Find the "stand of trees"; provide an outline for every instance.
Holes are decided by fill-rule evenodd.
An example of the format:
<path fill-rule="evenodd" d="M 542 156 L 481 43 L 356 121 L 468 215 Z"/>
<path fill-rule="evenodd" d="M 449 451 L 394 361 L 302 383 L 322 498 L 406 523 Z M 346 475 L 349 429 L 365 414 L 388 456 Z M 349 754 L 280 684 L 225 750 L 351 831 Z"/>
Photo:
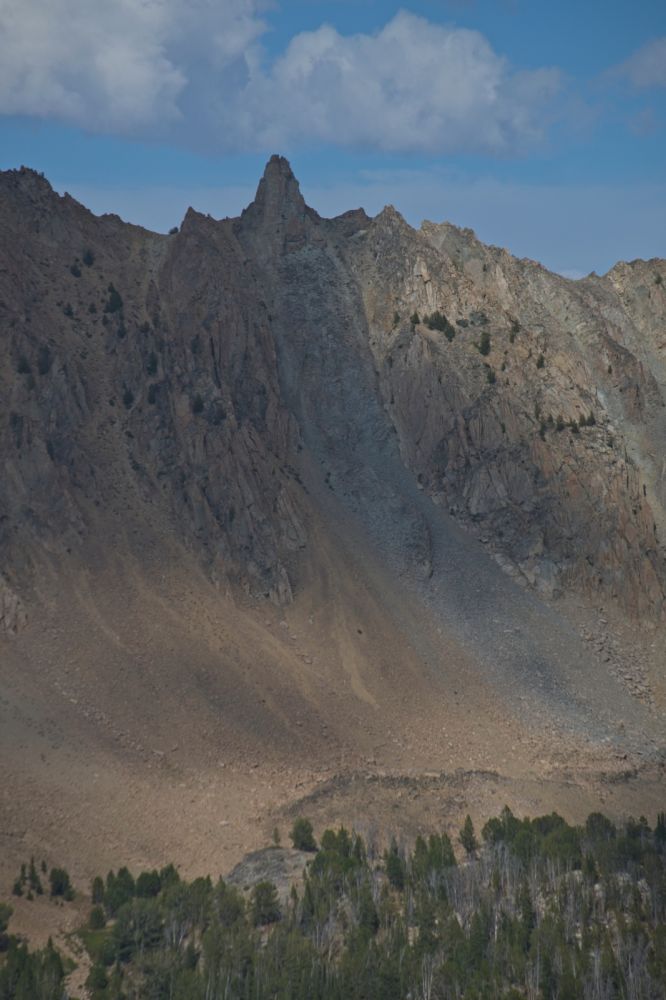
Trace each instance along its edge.
<path fill-rule="evenodd" d="M 653 830 L 643 818 L 618 827 L 597 812 L 582 826 L 571 826 L 556 814 L 521 821 L 506 808 L 477 835 L 469 818 L 459 833 L 467 858 L 458 865 L 447 834 L 419 837 L 409 851 L 393 839 L 385 851 L 344 829 L 325 831 L 305 871 L 302 887 L 281 902 L 271 882 L 260 882 L 248 898 L 222 880 L 181 881 L 173 866 L 133 878 L 126 868 L 93 881 L 94 926 L 83 934 L 94 962 L 88 985 L 95 1000 L 366 1000 L 520 1000 L 658 1000 L 666 997 L 666 817 L 662 814 Z M 8 972 L 27 957 L 16 944 L 0 967 L 0 1000 L 34 995 L 39 1000 L 60 1000 L 62 992 L 18 993 L 8 986 Z M 55 966 L 55 952 L 34 956 L 43 976 Z"/>
<path fill-rule="evenodd" d="M 64 996 L 64 981 L 65 971 L 61 957 L 50 941 L 45 949 L 35 952 L 30 952 L 25 944 L 12 936 L 6 936 L 0 931 L 0 1000 L 61 1000 Z M 0 926 L 2 922 L 2 915 L 0 911 Z"/>

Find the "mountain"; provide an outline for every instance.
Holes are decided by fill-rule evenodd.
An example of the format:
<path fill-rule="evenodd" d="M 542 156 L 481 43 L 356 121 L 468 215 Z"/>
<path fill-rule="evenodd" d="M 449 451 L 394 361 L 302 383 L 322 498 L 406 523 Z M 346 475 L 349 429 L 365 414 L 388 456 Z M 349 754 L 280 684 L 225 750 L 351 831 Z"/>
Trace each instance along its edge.
<path fill-rule="evenodd" d="M 454 824 L 462 808 L 486 813 L 505 800 L 523 811 L 550 808 L 581 814 L 601 801 L 618 811 L 647 812 L 660 801 L 663 767 L 665 532 L 666 260 L 638 261 L 574 282 L 478 241 L 471 231 L 427 222 L 414 231 L 391 206 L 372 219 L 359 209 L 325 220 L 306 205 L 287 160 L 271 158 L 252 204 L 237 218 L 218 221 L 190 209 L 177 233 L 164 236 L 89 211 L 27 168 L 0 174 L 0 454 L 0 611 L 3 689 L 0 711 L 7 859 L 48 848 L 83 876 L 132 849 L 146 865 L 185 857 L 192 870 L 210 871 L 221 856 L 233 860 L 295 810 L 359 825 L 386 815 L 408 833 L 427 818 Z"/>

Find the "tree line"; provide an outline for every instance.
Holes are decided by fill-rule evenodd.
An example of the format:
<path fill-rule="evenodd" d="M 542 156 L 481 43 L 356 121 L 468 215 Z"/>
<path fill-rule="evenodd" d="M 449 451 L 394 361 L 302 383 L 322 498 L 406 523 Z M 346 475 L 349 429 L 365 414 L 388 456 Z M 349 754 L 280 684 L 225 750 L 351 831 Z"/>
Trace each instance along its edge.
<path fill-rule="evenodd" d="M 173 866 L 133 876 L 126 867 L 93 880 L 90 924 L 81 933 L 94 963 L 87 983 L 94 1000 L 389 1000 L 521 1000 L 658 1000 L 666 997 L 666 816 L 661 813 L 653 829 L 643 817 L 617 826 L 601 813 L 592 814 L 582 826 L 572 826 L 557 814 L 519 820 L 507 807 L 484 825 L 479 839 L 469 816 L 458 835 L 463 857 L 458 863 L 451 838 L 441 831 L 418 839 L 408 848 L 391 838 L 384 849 L 345 829 L 325 830 L 317 845 L 310 822 L 299 819 L 292 830 L 292 843 L 312 853 L 301 880 L 284 900 L 270 881 L 261 881 L 247 894 L 221 879 L 182 880 Z M 62 1000 L 63 990 L 54 948 L 32 954 L 4 932 L 4 959 L 0 958 L 0 1000 Z M 32 993 L 20 985 L 29 966 Z"/>

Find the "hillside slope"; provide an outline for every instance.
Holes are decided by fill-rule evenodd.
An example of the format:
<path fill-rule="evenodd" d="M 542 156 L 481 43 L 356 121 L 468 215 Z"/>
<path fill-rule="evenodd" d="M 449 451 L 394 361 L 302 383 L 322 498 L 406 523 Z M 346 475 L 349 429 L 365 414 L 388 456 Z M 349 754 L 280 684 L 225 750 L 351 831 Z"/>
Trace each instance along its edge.
<path fill-rule="evenodd" d="M 528 812 L 553 808 L 583 813 L 609 795 L 612 808 L 648 812 L 659 801 L 664 742 L 663 614 L 666 490 L 663 464 L 666 302 L 664 261 L 638 262 L 574 283 L 477 241 L 472 232 L 429 223 L 414 231 L 391 207 L 372 220 L 360 209 L 326 221 L 306 206 L 287 161 L 271 159 L 254 201 L 238 219 L 216 221 L 190 210 L 176 235 L 159 236 L 107 216 L 97 218 L 28 169 L 0 174 L 0 454 L 1 752 L 6 774 L 1 800 L 6 864 L 44 848 L 83 875 L 132 852 L 144 864 L 172 858 L 204 871 L 252 846 L 304 796 L 313 815 L 368 822 L 384 813 L 411 831 L 425 818 L 451 824 L 464 807 L 489 814 L 501 798 Z M 397 816 L 394 780 L 414 781 Z"/>

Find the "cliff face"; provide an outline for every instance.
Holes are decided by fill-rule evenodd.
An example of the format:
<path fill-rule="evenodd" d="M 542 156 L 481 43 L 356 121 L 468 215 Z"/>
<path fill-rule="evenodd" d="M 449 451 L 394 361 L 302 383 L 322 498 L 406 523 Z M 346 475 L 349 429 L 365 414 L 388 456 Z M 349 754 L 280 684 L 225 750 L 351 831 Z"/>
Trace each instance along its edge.
<path fill-rule="evenodd" d="M 466 523 L 516 579 L 550 596 L 570 590 L 617 601 L 632 614 L 661 615 L 665 566 L 658 527 L 663 523 L 663 478 L 653 469 L 653 451 L 659 451 L 664 403 L 663 360 L 658 343 L 666 311 L 663 289 L 664 261 L 619 266 L 606 278 L 572 282 L 478 242 L 470 231 L 426 223 L 417 234 L 393 210 L 385 210 L 369 227 L 354 269 L 360 273 L 371 343 L 380 375 L 381 392 L 399 434 L 402 458 L 434 500 Z M 619 283 L 618 271 L 632 291 Z"/>
<path fill-rule="evenodd" d="M 209 579 L 288 603 L 298 582 L 299 550 L 309 544 L 311 517 L 326 518 L 329 494 L 361 523 L 388 558 L 428 580 L 433 571 L 433 533 L 452 517 L 466 527 L 516 581 L 547 596 L 579 591 L 602 602 L 611 599 L 632 615 L 660 618 L 666 577 L 660 536 L 666 528 L 663 464 L 666 302 L 666 262 L 620 264 L 606 276 L 573 283 L 477 241 L 471 231 L 427 223 L 416 232 L 390 207 L 372 221 L 360 210 L 326 221 L 306 206 L 287 162 L 273 157 L 251 206 L 238 219 L 218 222 L 189 210 L 178 234 L 160 237 L 107 216 L 97 219 L 67 196 L 59 198 L 39 175 L 23 170 L 0 174 L 0 308 L 3 477 L 0 482 L 1 619 L 7 629 L 18 629 L 45 562 L 57 576 L 72 557 L 84 563 L 124 547 L 156 562 L 166 538 L 196 553 Z"/>
<path fill-rule="evenodd" d="M 232 581 L 283 602 L 290 600 L 290 584 L 282 559 L 305 542 L 288 460 L 298 448 L 298 429 L 279 399 L 275 354 L 265 304 L 231 226 L 189 212 L 177 237 L 160 237 L 108 217 L 97 219 L 69 198 L 56 197 L 45 180 L 25 170 L 1 176 L 0 319 L 4 344 L 0 382 L 3 400 L 2 451 L 5 474 L 0 484 L 1 534 L 4 574 L 19 585 L 31 584 L 31 562 L 49 553 L 56 560 L 85 552 L 91 538 L 106 535 L 110 548 L 122 543 L 151 558 L 165 534 L 196 550 L 210 577 Z"/>
<path fill-rule="evenodd" d="M 327 221 L 306 206 L 287 161 L 273 157 L 252 203 L 238 219 L 215 221 L 190 210 L 176 235 L 162 236 L 89 212 L 29 170 L 0 174 L 0 724 L 5 844 L 0 859 L 6 885 L 29 855 L 56 857 L 81 885 L 128 857 L 147 870 L 175 860 L 194 876 L 234 860 L 304 814 L 324 826 L 416 830 L 494 812 L 506 801 L 518 815 L 554 809 L 581 821 L 592 808 L 650 816 L 663 806 L 665 686 L 662 661 L 666 480 L 665 262 L 621 263 L 607 275 L 572 283 L 447 225 L 410 228 L 393 208 L 370 220 L 361 209 Z"/>

